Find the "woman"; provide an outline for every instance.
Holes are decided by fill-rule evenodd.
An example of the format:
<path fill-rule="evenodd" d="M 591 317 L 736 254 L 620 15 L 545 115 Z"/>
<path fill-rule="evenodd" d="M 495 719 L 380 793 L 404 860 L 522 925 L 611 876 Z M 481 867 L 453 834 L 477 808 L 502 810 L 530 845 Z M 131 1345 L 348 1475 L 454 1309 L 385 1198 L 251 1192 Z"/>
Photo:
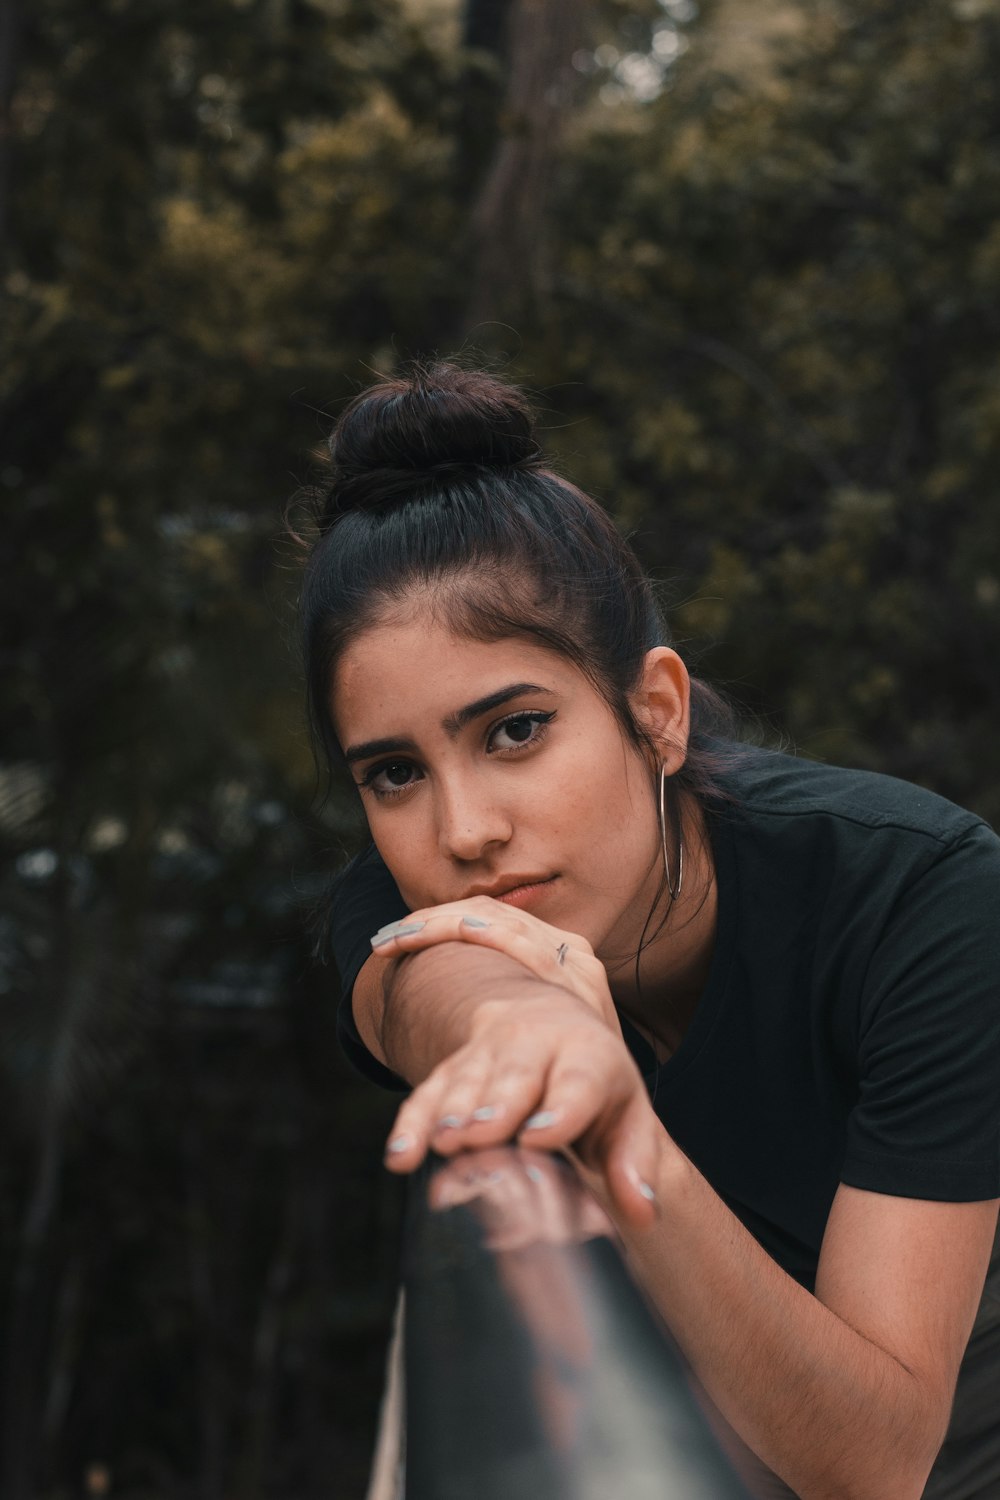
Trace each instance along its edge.
<path fill-rule="evenodd" d="M 571 1146 L 589 1185 L 614 1217 L 633 1261 L 708 1393 L 754 1453 L 800 1497 L 998 1496 L 1000 1320 L 985 1288 L 1000 1195 L 1000 843 L 979 819 L 914 786 L 727 744 L 719 702 L 671 649 L 638 561 L 596 504 L 544 466 L 522 396 L 495 378 L 444 365 L 371 388 L 347 408 L 331 440 L 332 476 L 302 594 L 308 686 L 314 728 L 331 761 L 347 764 L 358 786 L 375 847 L 350 867 L 333 910 L 333 950 L 346 986 L 340 1021 L 346 1047 L 372 1078 L 412 1086 L 387 1147 L 390 1168 L 410 1172 L 431 1148 L 446 1154 L 516 1138 L 547 1150 Z M 982 1302 L 948 1442 L 938 1460 L 965 1348 Z"/>

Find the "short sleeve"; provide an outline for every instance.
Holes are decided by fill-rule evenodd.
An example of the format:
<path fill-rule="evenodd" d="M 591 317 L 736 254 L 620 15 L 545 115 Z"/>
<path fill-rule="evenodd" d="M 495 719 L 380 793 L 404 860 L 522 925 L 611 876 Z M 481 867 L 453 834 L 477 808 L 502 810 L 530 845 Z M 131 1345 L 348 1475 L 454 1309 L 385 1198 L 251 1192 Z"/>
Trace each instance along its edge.
<path fill-rule="evenodd" d="M 852 1186 L 885 1193 L 943 1201 L 973 1201 L 1000 1196 L 1000 839 L 979 822 L 938 853 L 898 896 L 869 962 L 861 999 L 856 1104 L 849 1117 L 842 1180 Z"/>
<path fill-rule="evenodd" d="M 360 970 L 371 955 L 370 937 L 382 926 L 407 914 L 407 909 L 393 879 L 372 844 L 349 864 L 338 881 L 330 918 L 330 947 L 342 985 L 337 1017 L 337 1036 L 343 1051 L 354 1067 L 370 1080 L 390 1089 L 404 1090 L 409 1086 L 370 1054 L 358 1032 L 352 1011 L 352 991 Z"/>

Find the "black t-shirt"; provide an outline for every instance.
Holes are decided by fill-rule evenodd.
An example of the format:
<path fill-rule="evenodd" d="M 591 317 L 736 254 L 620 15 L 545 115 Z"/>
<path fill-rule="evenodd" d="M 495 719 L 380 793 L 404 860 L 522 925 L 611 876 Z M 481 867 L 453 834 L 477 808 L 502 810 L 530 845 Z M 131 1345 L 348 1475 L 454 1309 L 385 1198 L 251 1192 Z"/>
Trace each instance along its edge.
<path fill-rule="evenodd" d="M 680 1048 L 659 1067 L 639 1033 L 623 1020 L 625 1037 L 647 1078 L 656 1111 L 678 1144 L 767 1251 L 795 1278 L 811 1290 L 829 1208 L 839 1183 L 888 1194 L 946 1201 L 972 1201 L 1000 1196 L 1000 839 L 977 817 L 926 791 L 889 777 L 844 770 L 770 752 L 746 750 L 726 777 L 726 797 L 709 808 L 708 824 L 718 880 L 718 927 L 708 983 Z M 345 985 L 338 1024 L 345 1049 L 366 1075 L 390 1086 L 399 1082 L 366 1052 L 352 1022 L 349 993 L 376 929 L 407 910 L 375 851 L 356 860 L 341 889 L 332 927 L 333 951 Z M 1000 1320 L 993 1274 L 966 1362 L 986 1339 L 990 1371 L 1000 1372 Z M 993 1490 L 949 1484 L 942 1496 L 1000 1495 L 1000 1452 Z M 988 1424 L 1000 1429 L 1000 1383 Z"/>

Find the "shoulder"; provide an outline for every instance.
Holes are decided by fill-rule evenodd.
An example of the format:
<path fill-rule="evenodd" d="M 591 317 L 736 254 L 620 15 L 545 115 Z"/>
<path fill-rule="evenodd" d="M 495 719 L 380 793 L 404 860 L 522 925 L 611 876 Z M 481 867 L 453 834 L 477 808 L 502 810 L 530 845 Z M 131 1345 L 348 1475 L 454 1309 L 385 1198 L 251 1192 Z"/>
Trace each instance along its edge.
<path fill-rule="evenodd" d="M 735 748 L 723 781 L 734 809 L 744 820 L 777 827 L 784 822 L 804 828 L 820 825 L 838 825 L 846 838 L 864 839 L 877 832 L 895 833 L 943 850 L 978 828 L 991 840 L 995 837 L 981 818 L 925 788 L 888 775 L 839 767 L 789 754 L 753 748 Z"/>
<path fill-rule="evenodd" d="M 984 901 L 995 907 L 1000 891 L 1000 837 L 977 815 L 920 786 L 878 773 L 845 769 L 781 753 L 735 747 L 720 780 L 727 799 L 717 804 L 712 825 L 721 882 L 734 880 L 747 895 L 792 909 L 822 902 L 831 921 L 839 913 L 875 928 L 895 901 L 928 880 L 936 891 L 948 886 L 960 904 L 976 886 L 974 904 L 979 912 Z"/>

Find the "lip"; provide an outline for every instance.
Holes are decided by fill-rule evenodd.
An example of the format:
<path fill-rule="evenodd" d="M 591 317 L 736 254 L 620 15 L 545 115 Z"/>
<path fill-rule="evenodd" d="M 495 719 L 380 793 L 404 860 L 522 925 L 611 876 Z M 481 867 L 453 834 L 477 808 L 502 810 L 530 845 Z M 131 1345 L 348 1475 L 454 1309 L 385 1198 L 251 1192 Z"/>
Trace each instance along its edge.
<path fill-rule="evenodd" d="M 554 875 L 545 876 L 532 874 L 510 876 L 489 886 L 478 886 L 471 889 L 466 896 L 486 895 L 512 906 L 520 907 L 529 904 L 537 895 L 551 886 L 558 877 Z"/>

